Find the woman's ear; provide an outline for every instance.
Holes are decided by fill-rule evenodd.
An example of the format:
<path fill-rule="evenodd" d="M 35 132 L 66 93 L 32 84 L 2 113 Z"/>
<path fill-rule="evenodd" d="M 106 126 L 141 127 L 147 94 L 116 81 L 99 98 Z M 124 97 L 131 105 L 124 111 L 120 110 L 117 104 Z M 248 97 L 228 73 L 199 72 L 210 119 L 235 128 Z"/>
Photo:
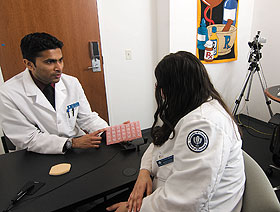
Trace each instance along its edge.
<path fill-rule="evenodd" d="M 32 71 L 36 68 L 35 67 L 34 63 L 26 59 L 23 59 L 23 62 L 26 68 L 27 68 L 31 71 Z"/>

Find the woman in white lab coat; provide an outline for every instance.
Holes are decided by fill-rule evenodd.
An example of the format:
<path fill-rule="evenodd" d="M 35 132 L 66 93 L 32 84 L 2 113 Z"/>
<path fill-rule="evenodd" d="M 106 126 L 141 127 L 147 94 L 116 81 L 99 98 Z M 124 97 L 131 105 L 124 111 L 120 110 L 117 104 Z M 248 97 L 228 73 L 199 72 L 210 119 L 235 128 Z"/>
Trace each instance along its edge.
<path fill-rule="evenodd" d="M 128 202 L 116 204 L 106 209 L 110 211 L 115 210 L 119 212 L 130 211 L 157 212 L 161 211 L 176 212 L 185 211 L 189 212 L 204 211 L 241 211 L 245 179 L 243 158 L 241 148 L 242 142 L 237 125 L 222 99 L 211 83 L 206 70 L 202 63 L 192 54 L 187 52 L 178 52 L 164 57 L 155 69 L 155 75 L 157 80 L 155 93 L 158 106 L 155 115 L 155 119 L 152 128 L 153 143 L 147 149 L 142 159 L 140 172 L 137 181 L 129 198 Z"/>

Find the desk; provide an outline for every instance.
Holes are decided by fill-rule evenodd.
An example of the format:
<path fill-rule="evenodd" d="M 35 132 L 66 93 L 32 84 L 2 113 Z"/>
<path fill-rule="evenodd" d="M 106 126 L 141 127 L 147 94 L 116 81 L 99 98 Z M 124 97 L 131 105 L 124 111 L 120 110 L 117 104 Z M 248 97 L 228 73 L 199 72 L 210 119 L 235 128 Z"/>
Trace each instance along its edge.
<path fill-rule="evenodd" d="M 275 101 L 280 102 L 280 96 L 277 96 L 277 95 L 280 91 L 280 85 L 278 85 L 276 86 L 270 87 L 266 89 L 265 88 L 265 93 L 267 96 Z"/>
<path fill-rule="evenodd" d="M 134 183 L 137 178 L 141 158 L 148 144 L 141 146 L 139 152 L 135 151 L 121 151 L 120 145 L 116 144 L 108 146 L 102 143 L 99 149 L 89 149 L 85 150 L 77 149 L 71 151 L 64 155 L 44 155 L 31 152 L 24 150 L 8 154 L 0 155 L 0 212 L 7 208 L 11 200 L 19 190 L 26 182 L 31 180 L 45 182 L 46 184 L 32 196 L 25 196 L 12 211 L 26 211 L 30 212 L 35 211 L 53 211 L 84 203 L 96 199 L 125 188 Z M 57 176 L 48 176 L 49 168 L 57 163 L 71 163 L 71 171 L 65 175 Z M 24 200 L 44 193 L 74 178 L 96 168 L 97 169 L 64 185 L 53 191 L 35 199 L 24 201 Z M 132 168 L 138 170 L 133 176 L 124 176 L 123 171 L 127 168 Z M 138 139 L 133 142 L 138 144 L 143 142 L 143 139 Z"/>

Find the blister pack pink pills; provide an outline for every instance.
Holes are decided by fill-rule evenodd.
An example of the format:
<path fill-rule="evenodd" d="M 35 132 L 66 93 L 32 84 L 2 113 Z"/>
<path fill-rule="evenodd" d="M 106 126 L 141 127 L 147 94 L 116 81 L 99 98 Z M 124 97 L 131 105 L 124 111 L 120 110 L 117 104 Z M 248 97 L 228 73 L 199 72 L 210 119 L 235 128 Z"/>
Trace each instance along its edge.
<path fill-rule="evenodd" d="M 134 121 L 136 122 L 131 122 L 127 124 L 125 124 L 117 125 L 106 128 L 106 141 L 107 145 L 118 143 L 125 141 L 130 141 L 142 137 L 142 135 L 139 121 Z"/>

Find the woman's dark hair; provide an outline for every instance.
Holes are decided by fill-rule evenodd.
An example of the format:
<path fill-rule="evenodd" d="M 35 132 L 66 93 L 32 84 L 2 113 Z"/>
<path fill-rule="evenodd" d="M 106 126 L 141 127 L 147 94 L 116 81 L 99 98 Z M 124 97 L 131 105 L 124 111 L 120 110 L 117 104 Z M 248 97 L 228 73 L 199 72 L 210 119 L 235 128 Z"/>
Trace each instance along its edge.
<path fill-rule="evenodd" d="M 157 109 L 154 115 L 154 122 L 152 126 L 152 131 L 151 131 L 154 144 L 159 146 L 166 142 L 172 133 L 172 139 L 175 135 L 175 131 L 174 128 L 180 119 L 207 101 L 209 98 L 217 100 L 234 120 L 229 110 L 217 91 L 215 89 L 211 82 L 204 66 L 196 56 L 188 52 L 181 51 L 176 53 L 172 53 L 166 56 L 160 61 L 155 70 L 155 75 L 157 82 L 155 92 L 155 96 L 157 104 Z M 162 126 L 157 126 L 159 117 L 163 122 Z"/>
<path fill-rule="evenodd" d="M 37 33 L 33 33 L 29 34 L 22 38 L 21 43 L 20 45 L 23 58 L 28 60 L 34 63 L 35 66 L 36 57 L 40 56 L 40 52 L 46 50 L 60 48 L 61 50 L 63 46 L 63 42 L 59 40 L 55 37 L 47 33 L 41 32 L 43 33 L 35 32 Z"/>

